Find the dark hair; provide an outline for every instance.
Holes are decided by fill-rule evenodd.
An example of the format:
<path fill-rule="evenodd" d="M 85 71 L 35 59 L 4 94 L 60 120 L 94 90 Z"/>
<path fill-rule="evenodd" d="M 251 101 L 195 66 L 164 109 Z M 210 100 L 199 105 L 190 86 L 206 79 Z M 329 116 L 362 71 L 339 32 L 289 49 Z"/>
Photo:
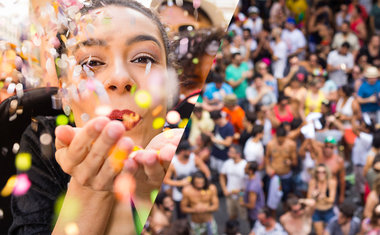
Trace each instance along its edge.
<path fill-rule="evenodd" d="M 125 7 L 135 10 L 141 13 L 147 17 L 152 20 L 152 21 L 158 28 L 160 32 L 162 39 L 164 43 L 164 47 L 166 55 L 166 63 L 169 64 L 169 40 L 163 25 L 156 14 L 150 9 L 145 7 L 140 3 L 133 0 L 93 0 L 91 6 L 87 7 L 83 7 L 79 12 L 83 15 L 89 13 L 90 11 L 110 5 Z M 68 28 L 63 28 L 58 32 L 57 37 L 60 41 L 60 46 L 57 50 L 58 53 L 61 54 L 65 52 L 66 48 L 65 44 L 61 39 L 60 35 L 66 35 L 68 31 Z"/>
<path fill-rule="evenodd" d="M 293 206 L 297 205 L 298 203 L 299 205 L 299 200 L 297 196 L 293 194 L 293 195 L 288 196 L 287 200 L 286 201 L 287 206 L 290 208 Z"/>
<path fill-rule="evenodd" d="M 346 47 L 344 48 L 350 49 L 350 43 L 346 41 L 342 43 L 341 46 L 342 47 Z"/>
<path fill-rule="evenodd" d="M 251 30 L 248 28 L 243 28 L 243 33 L 245 31 L 249 32 L 250 36 L 251 34 Z"/>
<path fill-rule="evenodd" d="M 380 147 L 380 132 L 378 131 L 376 131 L 373 135 L 372 147 L 377 148 L 375 149 L 379 149 Z"/>
<path fill-rule="evenodd" d="M 205 183 L 202 189 L 205 190 L 207 190 L 209 187 L 209 182 L 204 173 L 200 171 L 197 171 L 193 173 L 192 176 L 191 182 L 192 186 L 194 186 L 194 182 L 195 178 L 203 178 Z"/>
<path fill-rule="evenodd" d="M 230 148 L 232 148 L 236 150 L 237 154 L 240 154 L 238 155 L 242 156 L 242 151 L 243 153 L 242 148 L 240 145 L 236 144 L 231 144 Z"/>
<path fill-rule="evenodd" d="M 220 110 L 214 110 L 216 111 L 211 111 L 210 114 L 210 118 L 213 120 L 217 120 L 221 118 L 222 117 L 221 112 Z"/>
<path fill-rule="evenodd" d="M 157 195 L 156 199 L 155 200 L 155 204 L 158 206 L 163 205 L 163 203 L 166 197 L 170 197 L 169 195 L 164 192 L 159 192 Z"/>
<path fill-rule="evenodd" d="M 377 208 L 380 204 L 379 202 L 373 209 L 372 211 L 372 215 L 370 219 L 370 224 L 374 226 L 378 225 L 377 224 L 378 219 L 380 219 L 380 214 L 377 214 L 376 211 L 376 206 Z"/>
<path fill-rule="evenodd" d="M 200 134 L 203 146 L 209 146 L 212 142 L 210 137 L 204 133 L 203 132 Z"/>
<path fill-rule="evenodd" d="M 257 134 L 262 133 L 264 129 L 263 125 L 255 125 L 252 130 L 251 136 L 254 137 L 258 136 L 257 135 Z"/>
<path fill-rule="evenodd" d="M 275 218 L 270 209 L 266 206 L 264 207 L 258 212 L 261 213 L 265 214 L 266 218 Z"/>
<path fill-rule="evenodd" d="M 375 164 L 379 162 L 380 162 L 380 153 L 379 153 L 377 154 L 376 154 L 372 163 L 372 168 L 374 168 Z"/>
<path fill-rule="evenodd" d="M 254 174 L 258 169 L 258 163 L 255 161 L 251 161 L 247 163 L 248 170 L 252 171 Z"/>
<path fill-rule="evenodd" d="M 287 134 L 287 132 L 283 125 L 280 125 L 276 130 L 276 136 L 279 137 L 285 137 Z"/>
<path fill-rule="evenodd" d="M 236 52 L 232 54 L 232 59 L 233 59 L 237 58 L 235 57 L 242 54 L 240 52 Z"/>
<path fill-rule="evenodd" d="M 278 99 L 278 103 L 280 103 L 284 100 L 289 100 L 289 97 L 287 96 L 282 92 L 280 92 L 279 95 Z"/>
<path fill-rule="evenodd" d="M 342 213 L 345 217 L 350 218 L 352 218 L 356 209 L 355 203 L 354 203 L 351 201 L 345 200 L 343 203 L 338 206 L 340 213 Z"/>
<path fill-rule="evenodd" d="M 225 231 L 226 235 L 236 235 L 239 231 L 239 227 L 240 225 L 238 220 L 235 220 L 231 219 L 227 221 L 225 225 Z"/>
<path fill-rule="evenodd" d="M 213 75 L 213 79 L 214 83 L 223 83 L 224 81 L 223 77 L 219 74 L 218 73 L 214 73 Z"/>
<path fill-rule="evenodd" d="M 183 137 L 178 145 L 176 152 L 176 154 L 181 153 L 183 151 L 190 150 L 191 148 L 191 147 L 190 143 L 185 139 Z"/>
<path fill-rule="evenodd" d="M 257 118 L 257 117 L 256 113 L 251 111 L 247 111 L 245 115 L 246 118 L 249 123 L 254 124 Z"/>

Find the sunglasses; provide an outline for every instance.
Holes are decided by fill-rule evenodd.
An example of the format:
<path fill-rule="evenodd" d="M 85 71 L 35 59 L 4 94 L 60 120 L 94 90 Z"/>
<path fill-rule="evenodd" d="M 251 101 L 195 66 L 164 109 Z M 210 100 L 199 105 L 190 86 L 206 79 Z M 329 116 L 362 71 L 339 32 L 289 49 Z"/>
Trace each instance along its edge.
<path fill-rule="evenodd" d="M 334 149 L 335 146 L 330 145 L 326 145 L 323 147 L 327 148 Z"/>
<path fill-rule="evenodd" d="M 323 170 L 321 171 L 317 171 L 318 174 L 325 174 L 327 172 Z"/>

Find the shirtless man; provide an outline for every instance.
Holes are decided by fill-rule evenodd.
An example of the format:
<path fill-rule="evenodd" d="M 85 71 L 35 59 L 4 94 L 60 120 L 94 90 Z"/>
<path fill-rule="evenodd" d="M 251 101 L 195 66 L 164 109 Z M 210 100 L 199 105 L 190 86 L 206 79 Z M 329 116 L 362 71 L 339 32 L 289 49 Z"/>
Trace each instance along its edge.
<path fill-rule="evenodd" d="M 150 227 L 152 231 L 153 234 L 165 234 L 165 232 L 170 226 L 171 221 L 173 212 L 174 210 L 174 202 L 170 196 L 164 192 L 160 192 L 157 196 L 155 202 L 155 204 L 152 209 L 151 217 L 150 222 Z"/>
<path fill-rule="evenodd" d="M 285 129 L 282 125 L 276 129 L 276 137 L 268 143 L 265 158 L 265 162 L 266 172 L 269 177 L 271 177 L 276 174 L 280 177 L 283 194 L 283 200 L 286 200 L 288 194 L 294 190 L 292 178 L 292 172 L 291 167 L 297 166 L 298 162 L 296 151 L 296 144 L 292 139 L 287 138 L 287 134 Z"/>
<path fill-rule="evenodd" d="M 342 157 L 335 153 L 336 151 L 336 147 L 337 143 L 335 139 L 333 137 L 329 136 L 325 138 L 324 145 L 321 145 L 320 151 L 319 149 L 318 152 L 318 156 L 316 164 L 325 164 L 329 169 L 331 173 L 336 179 L 338 183 L 339 191 L 339 196 L 338 201 L 340 205 L 344 200 L 345 198 L 345 176 L 346 176 L 345 172 L 344 161 Z"/>
<path fill-rule="evenodd" d="M 280 217 L 280 222 L 283 226 L 286 231 L 291 235 L 297 235 L 310 234 L 312 230 L 312 214 L 314 209 L 315 201 L 312 199 L 299 199 L 295 197 L 289 197 L 287 201 L 288 206 L 290 209 L 289 211 Z"/>
<path fill-rule="evenodd" d="M 189 213 L 191 216 L 191 222 L 190 222 L 192 234 L 195 235 L 217 235 L 217 225 L 213 217 L 213 213 L 219 208 L 219 204 L 216 187 L 213 184 L 209 185 L 208 180 L 202 172 L 198 171 L 193 174 L 192 177 L 191 185 L 186 186 L 183 190 L 183 198 L 181 202 L 181 210 L 185 213 Z"/>

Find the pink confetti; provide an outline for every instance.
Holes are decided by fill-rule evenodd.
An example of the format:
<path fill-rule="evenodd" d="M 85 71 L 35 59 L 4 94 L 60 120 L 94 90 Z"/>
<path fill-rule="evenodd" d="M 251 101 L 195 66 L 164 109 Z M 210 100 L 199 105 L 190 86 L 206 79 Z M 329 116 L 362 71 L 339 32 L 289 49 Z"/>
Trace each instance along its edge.
<path fill-rule="evenodd" d="M 26 173 L 17 176 L 16 180 L 16 184 L 14 188 L 13 193 L 16 196 L 21 196 L 25 194 L 29 189 L 31 185 L 31 183 Z"/>

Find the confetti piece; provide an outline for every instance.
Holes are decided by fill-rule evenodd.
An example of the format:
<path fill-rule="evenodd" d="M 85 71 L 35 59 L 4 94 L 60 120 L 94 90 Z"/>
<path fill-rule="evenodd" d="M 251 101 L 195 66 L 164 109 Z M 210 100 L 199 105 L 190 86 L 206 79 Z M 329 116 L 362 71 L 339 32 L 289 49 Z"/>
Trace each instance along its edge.
<path fill-rule="evenodd" d="M 195 105 L 196 101 L 197 102 L 199 95 L 195 95 L 197 96 L 194 96 L 188 99 L 188 103 Z"/>
<path fill-rule="evenodd" d="M 1 90 L 4 86 L 4 82 L 2 80 L 0 83 L 0 88 Z"/>
<path fill-rule="evenodd" d="M 189 39 L 187 38 L 183 38 L 182 40 L 181 38 L 179 45 L 180 43 L 179 48 L 179 55 L 183 56 L 184 55 L 188 52 L 188 45 Z"/>
<path fill-rule="evenodd" d="M 3 189 L 2 188 L 1 195 L 2 197 L 6 197 L 10 195 L 11 195 L 12 192 L 16 183 L 16 175 L 14 175 L 12 176 L 8 179 L 6 184 Z"/>
<path fill-rule="evenodd" d="M 41 135 L 40 138 L 40 143 L 43 145 L 49 145 L 53 142 L 51 141 L 53 140 L 51 135 L 47 133 L 45 133 Z"/>
<path fill-rule="evenodd" d="M 147 65 L 146 64 L 145 75 L 146 75 L 150 73 L 152 63 L 149 61 Z"/>
<path fill-rule="evenodd" d="M 126 173 L 122 173 L 115 179 L 114 184 L 114 190 L 116 198 L 121 202 L 126 203 L 130 203 L 130 197 L 135 191 L 136 187 L 136 183 L 132 175 Z"/>
<path fill-rule="evenodd" d="M 150 195 L 151 202 L 154 203 L 158 194 L 159 191 L 156 189 L 152 191 Z"/>
<path fill-rule="evenodd" d="M 67 125 L 69 122 L 69 120 L 67 116 L 63 114 L 61 114 L 57 116 L 56 120 L 56 124 L 57 126 L 62 125 Z"/>
<path fill-rule="evenodd" d="M 74 67 L 73 76 L 75 77 L 80 76 L 82 72 L 82 66 L 81 65 L 77 65 Z"/>
<path fill-rule="evenodd" d="M 171 110 L 173 111 L 169 111 L 166 117 L 166 121 L 167 120 L 169 124 L 175 124 L 179 123 L 180 119 L 180 115 L 177 111 Z"/>
<path fill-rule="evenodd" d="M 123 164 L 125 159 L 128 157 L 128 153 L 124 150 L 117 147 L 112 151 L 111 156 L 111 164 L 115 171 L 118 172 L 122 169 L 124 164 Z"/>
<path fill-rule="evenodd" d="M 110 106 L 106 105 L 100 105 L 102 106 L 98 106 L 95 110 L 95 114 L 98 116 L 107 116 L 112 112 L 112 108 Z"/>
<path fill-rule="evenodd" d="M 189 120 L 186 118 L 182 120 L 181 121 L 178 125 L 179 128 L 185 128 Z"/>
<path fill-rule="evenodd" d="M 18 143 L 14 143 L 13 147 L 12 148 L 12 152 L 15 154 L 17 154 L 18 150 L 19 152 L 20 146 Z"/>
<path fill-rule="evenodd" d="M 15 162 L 16 169 L 18 169 L 20 171 L 28 171 L 26 170 L 30 169 L 32 163 L 31 154 L 27 153 L 20 153 L 16 155 Z"/>
<path fill-rule="evenodd" d="M 13 94 L 15 90 L 16 86 L 16 84 L 15 83 L 11 83 L 8 85 L 7 92 L 9 94 Z"/>
<path fill-rule="evenodd" d="M 59 214 L 58 212 L 59 215 L 65 223 L 72 222 L 70 221 L 75 221 L 78 216 L 81 209 L 81 205 L 79 200 L 77 198 L 71 197 L 66 197 L 66 199 L 63 195 L 63 198 L 59 198 L 57 202 L 56 202 L 56 209 L 60 209 Z M 65 207 L 62 207 L 63 201 L 64 200 Z M 59 206 L 62 208 L 57 208 Z M 58 203 L 60 204 L 57 205 L 57 203 Z"/>
<path fill-rule="evenodd" d="M 199 59 L 197 58 L 193 58 L 192 63 L 194 64 L 198 64 L 199 63 Z"/>
<path fill-rule="evenodd" d="M 90 118 L 89 114 L 85 113 L 84 113 L 82 114 L 81 115 L 81 119 L 84 123 L 85 122 L 89 121 Z"/>
<path fill-rule="evenodd" d="M 151 104 L 152 100 L 151 96 L 148 91 L 142 90 L 138 90 L 135 95 L 135 101 L 138 106 L 142 108 L 149 108 Z"/>
<path fill-rule="evenodd" d="M 154 119 L 152 125 L 154 129 L 159 129 L 163 127 L 165 123 L 165 119 L 160 117 L 158 117 Z"/>
<path fill-rule="evenodd" d="M 26 173 L 18 175 L 16 179 L 16 183 L 13 190 L 13 194 L 16 196 L 21 196 L 25 194 L 29 189 L 31 185 L 31 183 Z"/>
<path fill-rule="evenodd" d="M 160 105 L 158 106 L 152 111 L 152 115 L 155 116 L 159 115 L 161 112 L 163 108 L 163 107 L 164 106 Z"/>
<path fill-rule="evenodd" d="M 75 121 L 73 112 L 71 112 L 69 116 L 69 121 L 70 123 L 74 123 Z"/>
<path fill-rule="evenodd" d="M 79 228 L 77 224 L 75 223 L 70 223 L 66 225 L 65 228 L 65 233 L 68 235 L 77 235 L 81 234 L 79 232 Z"/>

